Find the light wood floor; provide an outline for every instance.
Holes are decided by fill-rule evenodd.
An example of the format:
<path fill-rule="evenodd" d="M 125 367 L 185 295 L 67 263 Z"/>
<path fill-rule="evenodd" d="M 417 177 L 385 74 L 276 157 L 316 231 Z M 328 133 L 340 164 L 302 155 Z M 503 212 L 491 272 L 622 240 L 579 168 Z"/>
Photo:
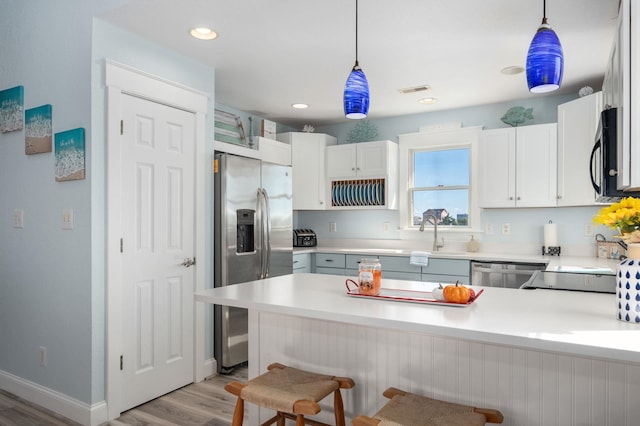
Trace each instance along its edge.
<path fill-rule="evenodd" d="M 189 385 L 123 413 L 119 418 L 106 423 L 101 426 L 230 426 L 235 404 L 235 397 L 224 390 L 224 385 L 232 380 L 247 381 L 247 367 L 239 368 L 230 375 L 219 375 L 213 376 L 199 383 Z M 0 390 L 0 426 L 79 426 L 79 424 L 43 408 L 22 399 L 10 393 Z"/>

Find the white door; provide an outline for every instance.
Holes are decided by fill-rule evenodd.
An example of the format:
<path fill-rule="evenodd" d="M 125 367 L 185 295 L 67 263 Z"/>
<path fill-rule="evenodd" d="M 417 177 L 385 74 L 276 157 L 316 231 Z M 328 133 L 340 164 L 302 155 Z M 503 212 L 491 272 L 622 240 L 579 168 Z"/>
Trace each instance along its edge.
<path fill-rule="evenodd" d="M 121 278 L 123 323 L 122 393 L 123 410 L 140 404 L 193 381 L 193 315 L 194 266 L 182 265 L 186 259 L 192 259 L 194 251 L 194 222 L 195 118 L 194 114 L 132 96 L 122 95 L 122 172 L 121 205 L 123 273 Z"/>

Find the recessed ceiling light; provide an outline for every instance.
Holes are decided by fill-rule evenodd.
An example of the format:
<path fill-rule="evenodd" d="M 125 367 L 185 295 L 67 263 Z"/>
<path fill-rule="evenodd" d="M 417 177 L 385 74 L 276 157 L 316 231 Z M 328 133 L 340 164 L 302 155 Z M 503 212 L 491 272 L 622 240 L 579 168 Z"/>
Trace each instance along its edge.
<path fill-rule="evenodd" d="M 509 75 L 515 75 L 524 72 L 524 68 L 520 66 L 510 66 L 503 68 L 501 71 L 502 74 Z"/>
<path fill-rule="evenodd" d="M 309 107 L 309 105 L 304 103 L 295 103 L 291 105 L 291 106 L 296 109 L 305 109 Z"/>
<path fill-rule="evenodd" d="M 419 103 L 427 105 L 434 104 L 439 100 L 437 98 L 429 97 L 427 98 L 423 98 L 418 101 Z"/>
<path fill-rule="evenodd" d="M 195 27 L 190 30 L 190 33 L 192 37 L 203 40 L 211 40 L 216 39 L 218 35 L 217 32 L 209 28 L 205 27 Z"/>

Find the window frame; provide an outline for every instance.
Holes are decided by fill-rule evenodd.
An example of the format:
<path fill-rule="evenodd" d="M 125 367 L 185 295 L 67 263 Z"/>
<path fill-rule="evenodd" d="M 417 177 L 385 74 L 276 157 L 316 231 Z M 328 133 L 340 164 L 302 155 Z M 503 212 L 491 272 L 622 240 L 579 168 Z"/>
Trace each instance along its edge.
<path fill-rule="evenodd" d="M 444 233 L 461 233 L 478 232 L 481 224 L 480 211 L 478 204 L 478 194 L 479 188 L 478 175 L 478 150 L 482 126 L 472 127 L 429 131 L 409 134 L 399 135 L 399 225 L 402 235 L 414 235 L 419 232 L 418 227 L 412 223 L 413 214 L 412 209 L 411 192 L 415 189 L 413 180 L 414 152 L 428 150 L 444 150 L 460 148 L 470 148 L 469 193 L 469 222 L 467 226 L 444 226 L 438 230 Z"/>

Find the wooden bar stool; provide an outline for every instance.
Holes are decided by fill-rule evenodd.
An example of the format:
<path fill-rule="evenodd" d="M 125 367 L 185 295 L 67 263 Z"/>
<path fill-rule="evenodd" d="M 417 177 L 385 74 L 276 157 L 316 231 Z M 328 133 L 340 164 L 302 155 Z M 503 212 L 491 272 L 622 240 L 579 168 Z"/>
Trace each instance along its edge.
<path fill-rule="evenodd" d="M 372 417 L 360 415 L 353 419 L 352 426 L 466 426 L 485 425 L 485 423 L 503 423 L 503 416 L 499 410 L 479 408 L 433 399 L 407 392 L 394 388 L 389 388 L 382 394 L 390 400 Z"/>
<path fill-rule="evenodd" d="M 268 366 L 267 372 L 245 383 L 231 382 L 225 386 L 225 390 L 238 397 L 231 426 L 242 426 L 244 414 L 244 400 L 260 406 L 274 410 L 278 413 L 261 426 L 270 425 L 277 421 L 279 426 L 284 426 L 287 418 L 296 420 L 296 426 L 301 426 L 305 424 L 320 425 L 327 424 L 304 418 L 305 415 L 314 415 L 321 411 L 321 406 L 317 403 L 333 392 L 335 421 L 337 426 L 345 426 L 345 418 L 343 404 L 340 389 L 351 389 L 355 384 L 351 378 L 331 376 L 309 372 L 286 366 L 278 363 L 274 363 Z"/>

